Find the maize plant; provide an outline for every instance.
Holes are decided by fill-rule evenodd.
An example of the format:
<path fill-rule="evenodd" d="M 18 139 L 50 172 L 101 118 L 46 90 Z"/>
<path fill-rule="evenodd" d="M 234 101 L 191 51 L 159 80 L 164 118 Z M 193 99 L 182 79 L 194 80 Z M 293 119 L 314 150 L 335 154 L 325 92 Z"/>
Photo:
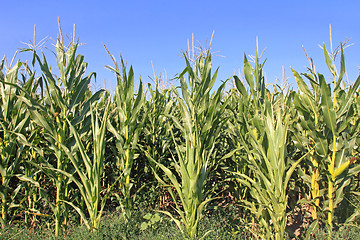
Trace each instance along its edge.
<path fill-rule="evenodd" d="M 296 167 L 303 158 L 293 161 L 287 151 L 287 140 L 289 115 L 282 116 L 281 110 L 277 108 L 275 113 L 272 105 L 267 100 L 263 109 L 259 117 L 256 121 L 247 122 L 246 124 L 250 138 L 248 142 L 244 142 L 243 146 L 248 154 L 248 164 L 253 177 L 249 177 L 248 175 L 241 173 L 237 175 L 242 183 L 248 186 L 253 200 L 243 200 L 246 206 L 254 215 L 258 221 L 261 230 L 257 234 L 264 239 L 284 239 L 285 235 L 287 199 L 287 191 L 290 178 Z"/>
<path fill-rule="evenodd" d="M 309 156 L 312 164 L 311 183 L 311 195 L 315 203 L 315 208 L 312 213 L 315 220 L 317 218 L 316 209 L 319 208 L 319 201 L 320 197 L 326 197 L 320 195 L 319 180 L 326 180 L 320 177 L 323 173 L 327 181 L 327 195 L 324 203 L 325 209 L 328 213 L 327 222 L 331 232 L 333 226 L 334 210 L 343 199 L 344 189 L 349 185 L 351 177 L 358 173 L 353 164 L 356 158 L 356 142 L 359 136 L 359 123 L 354 116 L 354 98 L 360 83 L 360 76 L 356 81 L 346 92 L 343 86 L 343 77 L 345 73 L 345 62 L 342 44 L 341 47 L 340 74 L 336 71 L 334 54 L 331 52 L 331 56 L 323 43 L 324 54 L 326 63 L 333 77 L 332 83 L 328 84 L 323 75 L 314 73 L 305 75 L 310 81 L 313 88 L 313 92 L 311 92 L 299 74 L 293 70 L 294 75 L 299 87 L 299 92 L 294 99 L 294 104 L 299 113 L 300 123 L 304 131 L 305 136 L 298 136 L 298 139 L 309 139 L 305 141 L 314 149 Z"/>
<path fill-rule="evenodd" d="M 245 56 L 244 59 L 244 71 L 245 79 L 250 89 L 250 94 L 240 79 L 234 75 L 235 84 L 238 91 L 237 96 L 240 108 L 232 109 L 233 112 L 232 123 L 229 127 L 230 133 L 237 146 L 229 156 L 236 153 L 241 153 L 236 155 L 238 166 L 232 170 L 236 181 L 249 191 L 249 196 L 240 199 L 251 212 L 253 216 L 253 224 L 257 221 L 259 229 L 255 230 L 253 225 L 252 231 L 257 235 L 264 239 L 283 239 L 285 235 L 287 199 L 288 197 L 287 192 L 289 185 L 290 177 L 301 160 L 301 158 L 293 162 L 293 155 L 287 152 L 288 142 L 288 126 L 290 123 L 290 116 L 287 112 L 289 108 L 289 96 L 282 93 L 278 94 L 276 86 L 271 94 L 266 88 L 262 70 L 264 63 L 259 64 L 258 48 L 257 46 L 255 60 L 255 67 L 253 68 Z M 246 166 L 246 171 L 237 171 L 240 166 Z"/>
<path fill-rule="evenodd" d="M 15 198 L 20 189 L 20 185 L 14 189 L 11 188 L 10 184 L 18 174 L 18 170 L 22 160 L 22 155 L 29 144 L 25 136 L 25 132 L 30 120 L 30 116 L 26 109 L 26 107 L 19 98 L 21 94 L 17 86 L 18 80 L 18 73 L 22 63 L 18 62 L 5 74 L 3 73 L 4 65 L 4 58 L 0 64 L 0 93 L 1 97 L 0 101 L 0 163 L 1 185 L 0 189 L 1 209 L 1 215 L 0 220 L 2 227 L 6 226 L 10 220 L 8 216 L 9 209 L 16 207 L 15 202 Z"/>
<path fill-rule="evenodd" d="M 103 114 L 101 123 L 99 126 L 99 114 L 95 109 L 95 112 L 90 104 L 91 124 L 92 139 L 91 137 L 92 146 L 90 146 L 92 153 L 90 154 L 87 148 L 88 143 L 84 142 L 83 141 L 78 131 L 71 123 L 71 121 L 67 119 L 72 134 L 73 134 L 76 141 L 76 146 L 80 154 L 73 152 L 63 144 L 59 143 L 69 158 L 75 169 L 77 176 L 75 174 L 64 171 L 60 169 L 54 169 L 52 170 L 57 171 L 66 176 L 76 184 L 84 201 L 90 221 L 88 221 L 86 215 L 81 207 L 77 206 L 72 202 L 64 200 L 63 201 L 70 205 L 78 212 L 86 226 L 90 229 L 97 230 L 99 227 L 102 213 L 111 188 L 107 189 L 107 192 L 103 198 L 101 195 L 102 191 L 101 186 L 101 181 L 104 171 L 105 147 L 106 141 L 105 139 L 106 127 L 109 111 L 110 101 L 109 99 Z"/>
<path fill-rule="evenodd" d="M 148 153 L 152 159 L 155 159 L 166 166 L 171 162 L 171 155 L 168 150 L 174 148 L 171 138 L 170 130 L 167 126 L 168 118 L 166 117 L 176 109 L 174 97 L 172 95 L 174 89 L 159 89 L 158 85 L 155 86 L 155 90 L 149 83 L 148 88 L 151 97 L 145 104 L 145 109 L 144 109 L 146 120 L 143 126 L 143 134 L 142 138 L 144 142 L 142 143 L 143 147 L 142 151 Z M 146 167 L 149 163 L 151 166 L 150 170 L 151 180 L 149 183 L 158 187 L 157 180 L 153 178 L 153 174 L 159 174 L 159 167 L 151 161 L 145 161 Z M 160 185 L 160 205 L 165 202 L 166 193 Z"/>
<path fill-rule="evenodd" d="M 63 209 L 62 202 L 69 198 L 69 178 L 57 171 L 73 172 L 73 168 L 62 146 L 63 145 L 71 149 L 74 144 L 74 139 L 70 137 L 69 127 L 67 119 L 71 120 L 71 124 L 81 130 L 80 134 L 85 133 L 88 129 L 90 124 L 89 114 L 90 106 L 94 101 L 98 100 L 102 91 L 98 91 L 89 97 L 89 85 L 94 73 L 84 77 L 87 65 L 84 61 L 84 57 L 76 54 L 78 44 L 72 41 L 67 48 L 64 44 L 62 38 L 58 38 L 56 46 L 57 59 L 57 63 L 60 75 L 59 77 L 52 73 L 44 54 L 42 60 L 34 50 L 34 57 L 39 65 L 42 72 L 46 87 L 45 98 L 40 102 L 31 97 L 21 98 L 23 102 L 27 104 L 30 113 L 31 119 L 34 123 L 43 129 L 42 133 L 52 152 L 38 167 L 54 182 L 56 193 L 55 203 L 52 203 L 48 196 L 44 196 L 50 205 L 54 214 L 55 222 L 55 235 L 58 235 L 62 219 L 67 223 L 67 211 Z"/>
<path fill-rule="evenodd" d="M 114 100 L 115 106 L 114 113 L 115 123 L 112 123 L 109 118 L 108 125 L 109 131 L 114 135 L 117 141 L 116 143 L 117 155 L 116 153 L 117 166 L 120 171 L 119 175 L 121 176 L 119 183 L 122 197 L 118 196 L 123 215 L 126 220 L 130 217 L 133 208 L 131 192 L 133 185 L 131 181 L 131 177 L 133 165 L 139 154 L 138 151 L 138 142 L 139 138 L 145 118 L 140 114 L 143 107 L 145 98 L 144 96 L 142 82 L 140 81 L 138 92 L 135 98 L 134 93 L 134 74 L 132 66 L 127 74 L 126 70 L 126 66 L 121 58 L 121 71 L 114 59 L 115 68 L 106 66 L 116 74 L 117 80 L 117 85 L 115 91 L 115 96 Z"/>
<path fill-rule="evenodd" d="M 182 99 L 177 95 L 180 114 L 172 113 L 168 114 L 169 121 L 167 125 L 170 130 L 177 154 L 173 156 L 173 164 L 174 168 L 167 167 L 157 159 L 152 158 L 149 152 L 146 152 L 147 157 L 161 169 L 171 182 L 167 182 L 156 174 L 156 176 L 160 182 L 167 187 L 176 205 L 176 210 L 181 218 L 181 222 L 168 212 L 163 212 L 171 217 L 182 231 L 182 223 L 184 226 L 185 232 L 191 238 L 195 238 L 197 234 L 198 224 L 201 218 L 206 205 L 211 200 L 207 186 L 208 176 L 217 158 L 217 151 L 214 147 L 218 139 L 221 128 L 225 124 L 227 119 L 222 115 L 226 107 L 226 103 L 221 103 L 222 93 L 225 83 L 221 84 L 217 91 L 212 94 L 210 92 L 215 82 L 217 75 L 217 71 L 211 76 L 211 56 L 209 52 L 205 56 L 201 54 L 193 66 L 190 64 L 189 59 L 185 56 L 187 66 L 183 72 L 179 75 L 182 93 Z M 176 135 L 175 131 L 179 131 L 181 136 Z M 185 73 L 188 77 L 188 84 L 185 78 Z M 182 206 L 177 202 L 179 198 Z"/>
<path fill-rule="evenodd" d="M 310 197 L 312 206 L 310 210 L 313 220 L 318 219 L 318 211 L 320 207 L 320 198 L 322 197 L 320 193 L 321 176 L 320 172 L 321 170 L 321 146 L 322 140 L 317 133 L 318 131 L 321 135 L 322 122 L 320 108 L 320 88 L 315 71 L 315 67 L 312 65 L 309 69 L 311 74 L 304 74 L 310 81 L 312 89 L 312 92 L 297 72 L 293 71 L 298 88 L 298 93 L 294 97 L 294 104 L 300 120 L 294 127 L 296 129 L 293 131 L 295 144 L 301 150 L 305 148 L 305 151 L 309 152 L 308 157 L 311 164 L 307 166 L 309 170 L 309 174 L 305 173 L 305 169 L 300 168 L 301 174 L 306 183 L 310 185 Z"/>
<path fill-rule="evenodd" d="M 144 125 L 144 130 L 146 147 L 146 151 L 155 159 L 159 159 L 165 155 L 170 143 L 166 139 L 170 137 L 169 129 L 166 127 L 168 120 L 167 116 L 175 109 L 174 103 L 176 102 L 172 98 L 171 93 L 172 95 L 172 90 L 160 90 L 157 86 L 154 90 L 149 83 L 148 90 L 151 95 L 151 99 L 146 103 L 146 117 L 147 121 Z"/>
<path fill-rule="evenodd" d="M 254 116 L 259 114 L 262 105 L 265 99 L 265 92 L 267 91 L 263 74 L 263 68 L 265 61 L 260 64 L 260 58 L 258 52 L 258 43 L 256 46 L 255 64 L 253 69 L 245 54 L 244 57 L 244 71 L 245 79 L 241 80 L 238 76 L 234 75 L 234 82 L 235 88 L 233 88 L 229 97 L 231 101 L 228 106 L 231 116 L 227 124 L 227 132 L 228 132 L 232 142 L 232 149 L 226 157 L 232 157 L 232 172 L 241 173 L 249 172 L 245 159 L 246 153 L 242 147 L 241 136 L 246 139 L 247 135 L 246 121 Z M 248 197 L 248 188 L 239 181 L 235 180 L 235 184 L 237 185 L 237 193 L 243 196 L 236 196 L 240 199 L 244 199 Z M 245 80 L 250 89 L 250 95 L 244 84 L 244 80 Z"/>
<path fill-rule="evenodd" d="M 20 191 L 18 198 L 19 205 L 18 203 L 19 210 L 23 211 L 25 215 L 24 220 L 25 224 L 31 223 L 34 227 L 39 217 L 48 217 L 48 215 L 43 213 L 39 204 L 42 199 L 39 195 L 43 191 L 40 186 L 38 180 L 44 178 L 43 172 L 32 165 L 38 163 L 44 158 L 44 150 L 47 146 L 42 145 L 41 129 L 35 124 L 29 121 L 24 133 L 26 140 L 21 142 L 26 146 L 26 150 L 22 152 L 22 160 L 20 164 L 19 172 L 15 176 L 21 181 L 20 183 L 22 188 Z M 23 70 L 21 74 L 21 79 L 19 79 L 19 91 L 20 97 L 31 97 L 39 100 L 41 97 L 41 92 L 43 88 L 43 82 L 41 77 L 35 77 L 35 71 L 31 70 L 27 63 L 23 63 Z M 23 103 L 23 110 L 26 111 L 27 107 Z"/>

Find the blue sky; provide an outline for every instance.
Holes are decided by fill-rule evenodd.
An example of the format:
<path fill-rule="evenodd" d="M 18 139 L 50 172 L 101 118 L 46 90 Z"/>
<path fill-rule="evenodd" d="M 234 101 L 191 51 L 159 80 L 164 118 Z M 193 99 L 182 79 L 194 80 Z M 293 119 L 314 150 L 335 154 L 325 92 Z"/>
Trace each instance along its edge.
<path fill-rule="evenodd" d="M 322 51 L 319 47 L 324 41 L 329 48 L 329 23 L 332 27 L 333 43 L 334 47 L 347 38 L 354 44 L 345 50 L 346 66 L 350 83 L 355 81 L 358 75 L 360 63 L 360 22 L 358 16 L 360 2 L 355 0 L 301 1 L 178 1 L 120 1 L 7 1 L 2 1 L 0 19 L 0 56 L 7 55 L 10 59 L 16 50 L 25 46 L 20 42 L 29 42 L 33 37 L 34 23 L 36 27 L 37 42 L 46 36 L 55 40 L 58 35 L 57 18 L 60 17 L 63 33 L 71 34 L 74 23 L 76 27 L 76 35 L 84 45 L 79 50 L 89 64 L 88 69 L 97 73 L 97 87 L 103 87 L 105 79 L 107 88 L 111 90 L 115 87 L 115 77 L 103 66 L 113 64 L 102 44 L 106 45 L 113 55 L 119 60 L 120 53 L 129 65 L 133 65 L 137 78 L 142 77 L 143 81 L 150 82 L 148 76 L 153 76 L 152 61 L 157 75 L 166 71 L 168 80 L 184 69 L 184 61 L 181 57 L 182 51 L 187 50 L 187 41 L 192 35 L 204 45 L 209 41 L 213 31 L 215 31 L 212 47 L 213 55 L 221 55 L 226 57 L 213 56 L 213 67 L 220 67 L 218 80 L 224 80 L 242 69 L 244 53 L 251 55 L 255 54 L 256 37 L 258 37 L 260 50 L 266 49 L 262 58 L 267 59 L 264 69 L 267 83 L 273 83 L 277 80 L 282 81 L 282 68 L 284 67 L 289 84 L 294 82 L 290 67 L 294 68 L 299 72 L 304 72 L 308 63 L 301 46 L 306 48 L 309 55 L 313 58 L 318 71 L 329 75 L 325 65 Z M 25 60 L 30 56 L 22 52 L 20 59 Z M 49 51 L 44 50 L 49 58 L 53 58 Z M 51 41 L 47 44 L 51 49 Z"/>

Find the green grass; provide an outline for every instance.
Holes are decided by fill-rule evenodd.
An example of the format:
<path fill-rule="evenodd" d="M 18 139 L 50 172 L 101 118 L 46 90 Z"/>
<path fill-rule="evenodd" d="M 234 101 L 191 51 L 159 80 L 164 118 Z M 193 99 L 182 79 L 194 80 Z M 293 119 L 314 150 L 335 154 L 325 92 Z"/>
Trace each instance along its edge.
<path fill-rule="evenodd" d="M 333 231 L 332 234 L 332 238 L 330 239 L 339 240 L 355 240 L 360 239 L 360 226 L 352 225 L 350 226 L 344 226 L 340 227 L 337 231 Z M 329 233 L 329 232 L 324 229 L 320 229 L 314 233 L 311 238 L 311 239 L 324 240 L 328 239 Z"/>
<path fill-rule="evenodd" d="M 139 240 L 147 239 L 156 240 L 161 240 L 170 239 L 179 240 L 186 239 L 173 221 L 169 217 L 160 214 L 161 220 L 149 225 L 145 230 L 141 230 L 141 224 L 148 221 L 143 217 L 149 212 L 155 215 L 155 212 L 151 212 L 150 208 L 140 208 L 143 209 L 134 211 L 131 219 L 126 223 L 119 212 L 106 213 L 103 217 L 98 231 L 89 231 L 85 225 L 79 225 L 75 222 L 70 224 L 67 229 L 61 229 L 58 237 L 55 237 L 53 227 L 44 225 L 34 228 L 30 228 L 21 223 L 14 224 L 0 230 L 0 239 L 29 240 L 47 239 L 96 240 L 118 239 Z M 255 239 L 246 227 L 251 220 L 244 218 L 238 207 L 231 205 L 226 208 L 219 208 L 209 211 L 199 223 L 198 240 L 207 232 L 213 230 L 202 239 L 210 240 Z M 330 239 L 355 240 L 360 239 L 360 225 L 353 225 L 351 226 L 343 226 L 333 232 L 333 237 Z M 310 239 L 328 239 L 328 232 L 321 228 L 312 234 Z M 301 237 L 297 239 L 305 239 Z"/>
<path fill-rule="evenodd" d="M 0 239 L 16 239 L 20 240 L 27 239 L 79 239 L 83 240 L 106 239 L 129 239 L 133 240 L 148 239 L 156 240 L 165 239 L 185 239 L 181 232 L 173 221 L 167 216 L 160 214 L 161 220 L 149 226 L 145 230 L 141 230 L 141 224 L 148 221 L 143 218 L 150 211 L 144 209 L 135 211 L 130 220 L 126 223 L 118 212 L 108 213 L 103 217 L 98 231 L 89 231 L 85 225 L 72 224 L 66 229 L 61 230 L 58 237 L 55 237 L 52 226 L 43 225 L 35 228 L 30 228 L 21 224 L 15 224 L 0 230 Z M 246 229 L 239 224 L 241 220 L 239 218 L 238 209 L 234 207 L 230 207 L 226 209 L 220 209 L 208 214 L 199 222 L 199 238 L 211 229 L 212 231 L 203 239 L 248 239 L 252 234 L 240 229 Z"/>

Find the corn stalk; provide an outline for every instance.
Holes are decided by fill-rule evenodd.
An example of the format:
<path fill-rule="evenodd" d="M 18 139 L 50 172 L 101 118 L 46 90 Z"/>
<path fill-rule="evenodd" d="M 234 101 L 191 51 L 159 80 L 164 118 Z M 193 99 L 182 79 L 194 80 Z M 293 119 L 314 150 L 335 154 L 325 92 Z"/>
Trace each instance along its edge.
<path fill-rule="evenodd" d="M 63 145 L 71 149 L 75 139 L 67 137 L 70 135 L 68 122 L 66 119 L 70 120 L 73 126 L 77 126 L 81 130 L 81 134 L 87 131 L 90 123 L 89 114 L 90 106 L 93 102 L 98 100 L 102 91 L 98 91 L 90 96 L 88 87 L 92 78 L 95 74 L 91 72 L 89 76 L 84 76 L 87 65 L 84 61 L 84 57 L 76 54 L 78 44 L 72 41 L 68 47 L 64 46 L 63 40 L 59 38 L 56 45 L 56 58 L 60 76 L 58 77 L 52 73 L 44 54 L 42 61 L 34 49 L 30 49 L 33 53 L 36 60 L 40 67 L 45 84 L 45 98 L 41 101 L 28 95 L 20 99 L 28 106 L 32 121 L 37 125 L 43 129 L 44 142 L 46 141 L 52 154 L 46 157 L 42 163 L 36 167 L 40 168 L 52 180 L 56 190 L 55 203 L 52 202 L 48 195 L 44 192 L 44 197 L 50 205 L 54 214 L 55 224 L 55 235 L 58 235 L 62 219 L 67 222 L 67 211 L 62 204 L 64 200 L 69 199 L 69 178 L 65 175 L 58 172 L 59 171 L 72 172 L 73 168 L 62 146 Z M 48 168 L 43 168 L 44 164 Z"/>
<path fill-rule="evenodd" d="M 248 162 L 250 170 L 254 175 L 252 178 L 247 175 L 241 173 L 237 175 L 242 183 L 248 186 L 253 200 L 244 200 L 245 205 L 254 215 L 258 221 L 260 228 L 259 235 L 265 239 L 284 239 L 285 235 L 287 199 L 287 191 L 290 178 L 295 169 L 302 159 L 302 158 L 293 161 L 289 157 L 287 151 L 287 139 L 289 115 L 282 116 L 279 109 L 274 114 L 272 105 L 266 101 L 264 109 L 259 117 L 255 121 L 247 122 L 248 133 L 250 137 L 249 142 L 244 142 L 243 146 L 248 154 Z"/>
<path fill-rule="evenodd" d="M 265 79 L 263 73 L 263 67 L 266 61 L 260 62 L 258 43 L 256 45 L 256 51 L 254 59 L 254 68 L 251 64 L 245 54 L 244 57 L 244 78 L 240 79 L 238 76 L 234 75 L 234 87 L 231 92 L 229 97 L 231 100 L 228 107 L 231 116 L 227 124 L 227 130 L 232 142 L 232 150 L 224 157 L 229 158 L 231 157 L 232 161 L 231 173 L 236 172 L 236 174 L 249 172 L 246 160 L 247 152 L 242 147 L 242 143 L 241 138 L 248 138 L 246 124 L 248 120 L 256 116 L 260 113 L 262 107 L 265 100 L 265 93 L 268 92 L 265 85 Z M 248 198 L 249 188 L 236 178 L 235 177 L 234 182 L 237 186 L 237 193 L 243 196 L 236 196 L 239 200 Z M 247 84 L 250 89 L 246 89 L 245 84 Z"/>
<path fill-rule="evenodd" d="M 0 64 L 0 128 L 0 166 L 1 184 L 0 188 L 1 210 L 1 215 L 0 220 L 2 227 L 6 226 L 10 220 L 8 216 L 9 209 L 16 206 L 14 202 L 16 196 L 20 189 L 20 185 L 14 189 L 10 186 L 10 184 L 18 173 L 18 170 L 22 160 L 22 155 L 26 148 L 29 144 L 25 136 L 30 119 L 30 114 L 26 111 L 26 107 L 19 98 L 22 94 L 17 87 L 18 79 L 18 73 L 22 63 L 18 62 L 5 74 L 3 73 L 4 63 L 4 58 Z"/>
<path fill-rule="evenodd" d="M 205 56 L 201 54 L 192 67 L 188 58 L 185 56 L 187 67 L 179 76 L 182 92 L 182 98 L 177 96 L 180 114 L 173 113 L 167 116 L 170 120 L 167 124 L 172 136 L 176 151 L 176 155 L 173 156 L 173 164 L 174 168 L 167 167 L 158 160 L 153 158 L 147 151 L 146 156 L 163 171 L 170 181 L 168 182 L 158 176 L 160 174 L 154 174 L 160 182 L 167 187 L 176 205 L 176 212 L 181 216 L 181 222 L 177 219 L 169 212 L 162 212 L 168 215 L 174 220 L 178 227 L 192 239 L 196 237 L 199 222 L 202 217 L 206 204 L 212 200 L 209 196 L 210 191 L 206 187 L 209 173 L 215 163 L 217 157 L 216 152 L 215 145 L 218 139 L 220 131 L 227 119 L 222 115 L 225 109 L 226 103 L 221 103 L 222 93 L 225 83 L 221 84 L 218 90 L 211 95 L 210 92 L 215 82 L 217 75 L 217 71 L 211 76 L 211 56 L 208 52 Z M 175 131 L 181 132 L 181 137 L 179 138 Z M 188 74 L 188 84 L 185 78 L 185 74 Z M 178 199 L 181 201 L 182 208 L 178 202 Z M 182 223 L 185 229 L 183 231 Z M 174 124 L 172 127 L 170 123 Z"/>
<path fill-rule="evenodd" d="M 134 163 L 138 156 L 138 142 L 139 138 L 145 118 L 141 114 L 141 109 L 143 108 L 145 97 L 143 92 L 143 88 L 141 80 L 140 81 L 138 92 L 135 98 L 134 95 L 134 74 L 132 66 L 127 74 L 126 70 L 126 66 L 121 58 L 121 71 L 120 69 L 114 59 L 115 68 L 106 66 L 116 74 L 117 80 L 117 85 L 115 91 L 115 106 L 114 113 L 115 123 L 112 123 L 109 118 L 108 125 L 109 131 L 114 135 L 117 141 L 116 143 L 117 153 L 117 166 L 122 177 L 119 182 L 122 197 L 118 196 L 123 216 L 127 221 L 131 215 L 133 206 L 132 199 L 132 191 L 133 184 L 131 181 L 132 170 Z"/>
<path fill-rule="evenodd" d="M 320 186 L 322 166 L 321 167 L 322 158 L 324 157 L 321 146 L 324 141 L 321 137 L 322 125 L 323 127 L 320 105 L 320 97 L 321 99 L 320 87 L 316 73 L 314 71 L 314 67 L 309 68 L 311 74 L 304 74 L 310 81 L 312 88 L 312 92 L 301 77 L 296 71 L 292 70 L 298 85 L 299 93 L 294 95 L 294 105 L 297 110 L 297 113 L 299 117 L 299 124 L 295 125 L 294 138 L 298 148 L 303 149 L 309 153 L 308 158 L 311 164 L 307 166 L 310 173 L 307 174 L 300 168 L 301 174 L 306 183 L 310 185 L 310 202 L 312 205 L 310 210 L 312 215 L 313 220 L 318 219 L 318 211 L 320 208 L 320 198 L 322 197 L 320 193 Z"/>
<path fill-rule="evenodd" d="M 326 81 L 322 74 L 305 75 L 310 80 L 313 87 L 313 93 L 309 90 L 301 77 L 297 72 L 293 70 L 294 75 L 297 81 L 299 88 L 299 94 L 294 98 L 294 103 L 299 112 L 301 126 L 305 129 L 307 133 L 304 137 L 310 139 L 309 144 L 313 146 L 314 150 L 311 154 L 311 158 L 313 170 L 311 174 L 311 191 L 312 197 L 315 201 L 315 209 L 313 212 L 313 219 L 317 218 L 316 210 L 319 206 L 320 191 L 318 182 L 322 173 L 327 180 L 327 194 L 325 203 L 327 214 L 327 223 L 331 232 L 333 228 L 334 211 L 338 205 L 343 200 L 344 188 L 349 185 L 352 176 L 358 173 L 353 164 L 356 158 L 356 144 L 359 134 L 359 126 L 353 114 L 354 110 L 354 98 L 360 83 L 360 76 L 356 81 L 347 91 L 342 87 L 345 70 L 345 62 L 342 44 L 340 50 L 341 55 L 340 66 L 340 74 L 338 74 L 334 62 L 335 58 L 333 53 L 331 53 L 332 59 L 324 44 L 323 45 L 325 60 L 329 70 L 333 77 L 332 88 Z"/>
<path fill-rule="evenodd" d="M 159 87 L 156 83 L 155 90 L 149 83 L 148 88 L 151 97 L 145 104 L 144 110 L 145 112 L 146 120 L 143 126 L 143 135 L 141 139 L 144 141 L 142 151 L 148 153 L 152 159 L 155 159 L 163 164 L 167 167 L 171 162 L 171 155 L 168 149 L 175 149 L 171 138 L 171 134 L 167 124 L 169 120 L 167 116 L 176 109 L 174 97 L 172 95 L 174 89 L 159 89 Z M 151 161 L 145 161 L 145 168 L 149 163 L 151 166 L 149 176 L 146 180 L 151 180 L 147 182 L 153 186 L 159 187 L 158 181 L 154 178 L 154 174 L 158 174 L 160 171 L 159 167 Z M 164 203 L 167 193 L 164 189 L 164 186 L 160 186 L 160 205 Z"/>
<path fill-rule="evenodd" d="M 83 141 L 78 131 L 71 123 L 71 121 L 67 119 L 71 132 L 74 136 L 80 157 L 78 156 L 77 152 L 72 151 L 67 147 L 59 142 L 61 147 L 69 158 L 75 169 L 77 175 L 58 169 L 51 169 L 61 173 L 73 181 L 77 186 L 85 204 L 90 221 L 88 221 L 84 210 L 73 202 L 61 200 L 73 207 L 81 217 L 86 226 L 90 229 L 97 230 L 99 227 L 102 213 L 111 188 L 107 189 L 107 192 L 103 198 L 101 195 L 102 191 L 101 186 L 101 182 L 104 171 L 105 147 L 106 141 L 105 137 L 107 120 L 108 120 L 110 101 L 109 99 L 103 114 L 101 123 L 99 126 L 99 113 L 90 106 L 92 139 L 92 146 L 90 146 L 92 153 L 89 153 L 88 144 Z M 89 140 L 85 138 L 87 142 Z"/>
<path fill-rule="evenodd" d="M 252 213 L 253 219 L 251 230 L 254 234 L 259 236 L 264 239 L 284 239 L 285 235 L 286 220 L 286 213 L 289 183 L 292 173 L 303 158 L 294 157 L 287 152 L 288 144 L 288 126 L 290 123 L 290 97 L 284 93 L 282 88 L 279 93 L 275 85 L 272 93 L 266 88 L 263 73 L 264 62 L 260 64 L 257 44 L 253 68 L 246 57 L 244 57 L 244 74 L 249 90 L 245 88 L 244 84 L 239 77 L 234 76 L 235 84 L 237 92 L 233 92 L 233 97 L 238 101 L 232 110 L 232 119 L 229 123 L 229 132 L 233 140 L 237 145 L 233 151 L 229 153 L 226 157 L 235 157 L 236 163 L 231 172 L 235 179 L 248 193 L 247 197 L 239 197 L 240 202 L 244 203 L 246 208 Z"/>

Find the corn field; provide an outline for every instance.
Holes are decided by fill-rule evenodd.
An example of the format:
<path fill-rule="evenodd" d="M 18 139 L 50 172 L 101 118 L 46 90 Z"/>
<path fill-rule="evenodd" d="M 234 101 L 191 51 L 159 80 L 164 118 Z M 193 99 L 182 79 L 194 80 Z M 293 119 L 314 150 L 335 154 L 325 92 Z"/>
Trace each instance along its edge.
<path fill-rule="evenodd" d="M 93 91 L 90 86 L 97 74 L 88 71 L 84 56 L 77 54 L 79 43 L 71 39 L 65 44 L 61 31 L 54 47 L 56 66 L 50 66 L 46 55 L 34 47 L 22 50 L 32 53 L 32 61 L 7 64 L 5 57 L 0 63 L 0 174 L 1 224 L 3 228 L 15 223 L 21 223 L 32 227 L 45 222 L 57 235 L 72 222 L 83 224 L 91 231 L 97 230 L 105 212 L 117 211 L 126 222 L 142 200 L 154 210 L 172 219 L 186 238 L 193 239 L 206 236 L 198 236 L 199 223 L 210 207 L 225 201 L 239 204 L 248 221 L 246 226 L 255 239 L 285 239 L 289 217 L 299 205 L 307 207 L 310 218 L 308 233 L 320 227 L 328 228 L 329 232 L 343 224 L 352 224 L 360 214 L 356 199 L 360 192 L 359 182 L 360 110 L 360 78 L 350 79 L 351 85 L 347 84 L 343 43 L 335 51 L 323 45 L 324 61 L 332 77 L 326 79 L 324 74 L 316 72 L 312 59 L 308 57 L 310 66 L 304 74 L 292 69 L 296 84 L 293 88 L 265 83 L 264 70 L 265 62 L 260 59 L 257 45 L 253 63 L 244 55 L 243 76 L 234 75 L 222 82 L 217 77 L 218 69 L 213 69 L 210 50 L 203 49 L 195 55 L 183 53 L 184 66 L 176 77 L 179 86 L 161 87 L 156 76 L 155 84 L 143 85 L 142 79 L 136 79 L 133 67 L 126 64 L 123 58 L 117 59 L 109 53 L 114 65 L 106 67 L 113 73 L 117 83 L 114 94 L 105 90 Z"/>

